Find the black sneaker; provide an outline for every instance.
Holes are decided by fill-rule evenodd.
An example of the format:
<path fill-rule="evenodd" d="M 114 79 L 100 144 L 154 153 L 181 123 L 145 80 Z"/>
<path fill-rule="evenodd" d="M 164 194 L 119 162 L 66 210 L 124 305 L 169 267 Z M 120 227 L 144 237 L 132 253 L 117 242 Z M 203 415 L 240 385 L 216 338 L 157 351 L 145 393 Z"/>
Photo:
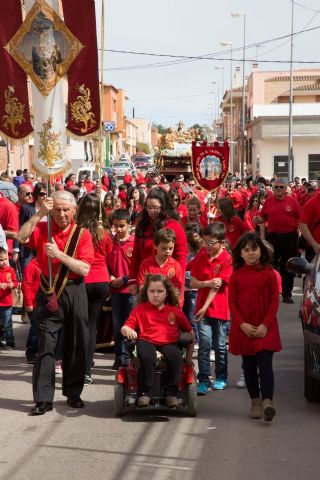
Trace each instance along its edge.
<path fill-rule="evenodd" d="M 283 303 L 289 304 L 293 304 L 294 302 L 291 296 L 284 296 L 283 299 Z"/>

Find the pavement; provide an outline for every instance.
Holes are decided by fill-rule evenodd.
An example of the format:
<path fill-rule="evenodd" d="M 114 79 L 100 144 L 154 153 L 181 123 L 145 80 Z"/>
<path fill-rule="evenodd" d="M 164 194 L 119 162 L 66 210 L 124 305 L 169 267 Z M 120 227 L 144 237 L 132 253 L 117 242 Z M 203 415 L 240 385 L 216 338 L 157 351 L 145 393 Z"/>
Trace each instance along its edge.
<path fill-rule="evenodd" d="M 313 480 L 319 476 L 319 435 L 320 405 L 307 402 L 303 395 L 303 338 L 297 309 L 301 298 L 300 280 L 294 292 L 295 305 L 280 305 L 279 322 L 284 351 L 274 355 L 275 389 L 274 403 L 278 414 L 271 423 L 248 419 L 250 401 L 246 389 L 237 389 L 235 384 L 240 372 L 240 358 L 230 355 L 229 379 L 231 385 L 223 392 L 212 391 L 207 396 L 198 398 L 198 417 L 190 418 L 180 412 L 155 411 L 130 413 L 119 419 L 113 416 L 113 387 L 114 373 L 110 368 L 113 361 L 113 353 L 96 353 L 93 372 L 94 384 L 85 387 L 82 396 L 86 408 L 78 410 L 70 409 L 61 393 L 61 376 L 57 376 L 57 385 L 53 411 L 38 417 L 28 415 L 33 404 L 31 380 L 32 366 L 25 363 L 24 347 L 28 326 L 21 324 L 20 317 L 13 318 L 17 349 L 0 354 L 0 480 L 92 480 L 165 480 L 170 479 L 199 480 L 211 478 L 222 480 Z"/>

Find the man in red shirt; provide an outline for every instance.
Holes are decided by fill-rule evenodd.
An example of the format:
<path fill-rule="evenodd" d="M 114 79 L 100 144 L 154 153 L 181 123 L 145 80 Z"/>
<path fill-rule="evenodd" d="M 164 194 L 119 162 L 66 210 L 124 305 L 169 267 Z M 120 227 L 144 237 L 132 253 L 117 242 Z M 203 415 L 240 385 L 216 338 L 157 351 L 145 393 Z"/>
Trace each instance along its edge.
<path fill-rule="evenodd" d="M 15 234 L 19 229 L 19 225 L 18 212 L 15 206 L 12 202 L 5 198 L 3 194 L 0 191 L 0 224 L 2 227 L 6 236 L 8 249 L 9 257 L 10 258 L 12 254 L 13 240 Z"/>
<path fill-rule="evenodd" d="M 294 276 L 286 270 L 286 263 L 288 259 L 297 255 L 298 228 L 301 212 L 300 205 L 296 199 L 286 194 L 286 185 L 283 180 L 277 179 L 274 183 L 274 196 L 267 198 L 261 211 L 259 217 L 255 217 L 255 221 L 259 223 L 268 222 L 268 231 L 266 239 L 273 245 L 274 251 L 274 263 L 281 275 L 283 288 L 282 293 L 284 303 L 293 303 L 292 296 L 292 292 L 294 280 Z"/>
<path fill-rule="evenodd" d="M 318 191 L 305 205 L 302 210 L 300 226 L 301 233 L 305 239 L 308 245 L 305 250 L 307 260 L 310 261 L 313 259 L 314 255 L 320 251 L 320 191 Z"/>
<path fill-rule="evenodd" d="M 51 198 L 45 198 L 40 208 L 33 217 L 23 225 L 16 238 L 23 243 L 28 242 L 29 246 L 37 250 L 37 258 L 41 272 L 41 286 L 37 295 L 37 308 L 35 312 L 38 321 L 39 341 L 39 352 L 33 369 L 33 391 L 36 404 L 31 411 L 31 415 L 41 415 L 52 409 L 55 384 L 55 350 L 61 328 L 64 327 L 63 352 L 63 377 L 62 390 L 67 399 L 68 406 L 81 409 L 84 405 L 80 397 L 83 387 L 86 368 L 86 353 L 88 341 L 88 305 L 86 291 L 83 279 L 89 272 L 94 256 L 93 246 L 90 231 L 78 227 L 73 220 L 76 208 L 76 202 L 74 197 L 70 192 L 64 191 L 54 192 Z M 48 230 L 47 223 L 40 220 L 50 212 L 52 219 L 52 241 L 48 242 Z M 49 289 L 48 282 L 49 272 L 48 257 L 52 262 L 53 289 Z"/>

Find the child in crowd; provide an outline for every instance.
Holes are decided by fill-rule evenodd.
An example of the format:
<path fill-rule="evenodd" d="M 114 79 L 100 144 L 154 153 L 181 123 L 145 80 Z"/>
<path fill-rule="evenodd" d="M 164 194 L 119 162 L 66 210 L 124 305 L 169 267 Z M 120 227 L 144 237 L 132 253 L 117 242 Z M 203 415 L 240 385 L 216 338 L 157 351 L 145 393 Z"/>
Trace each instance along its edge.
<path fill-rule="evenodd" d="M 177 295 L 180 295 L 183 283 L 183 273 L 180 264 L 172 256 L 175 245 L 175 239 L 176 239 L 174 231 L 168 228 L 164 228 L 155 232 L 154 237 L 155 254 L 154 255 L 143 260 L 140 266 L 137 278 L 137 282 L 139 290 L 144 285 L 146 274 L 161 274 L 168 278 L 176 289 Z"/>
<path fill-rule="evenodd" d="M 12 289 L 17 288 L 18 282 L 13 268 L 9 266 L 7 249 L 0 247 L 0 323 L 4 330 L 4 340 L 1 340 L 1 347 L 7 350 L 11 350 L 15 348 L 15 340 L 13 331 L 12 316 L 12 310 L 13 302 Z"/>
<path fill-rule="evenodd" d="M 130 340 L 137 339 L 136 345 L 138 356 L 141 361 L 141 379 L 138 396 L 137 406 L 141 408 L 149 405 L 152 395 L 153 377 L 157 359 L 156 350 L 160 351 L 164 356 L 168 365 L 168 374 L 165 389 L 165 404 L 170 408 L 176 408 L 178 404 L 177 394 L 182 364 L 182 352 L 178 345 L 179 330 L 193 333 L 189 322 L 178 306 L 179 302 L 172 285 L 168 279 L 162 275 L 148 275 L 145 284 L 140 293 L 139 304 L 133 310 L 120 332 Z M 189 344 L 185 360 L 188 365 L 192 365 L 193 344 Z"/>
<path fill-rule="evenodd" d="M 126 365 L 129 360 L 129 356 L 126 352 L 121 332 L 121 328 L 128 317 L 134 305 L 135 297 L 129 293 L 128 284 L 129 267 L 131 262 L 133 249 L 134 237 L 130 232 L 130 214 L 127 210 L 121 209 L 117 209 L 112 213 L 111 220 L 112 225 L 115 236 L 112 251 L 108 254 L 107 259 L 108 267 L 110 275 L 110 286 L 113 326 L 114 331 L 115 353 L 115 361 L 113 367 L 115 369 L 122 365 Z"/>
<path fill-rule="evenodd" d="M 199 344 L 198 361 L 199 369 L 198 378 L 199 382 L 198 389 L 198 395 L 206 395 L 210 388 L 221 391 L 227 387 L 228 369 L 228 355 L 226 342 L 229 326 L 230 314 L 228 304 L 228 285 L 232 270 L 232 260 L 224 245 L 226 230 L 224 224 L 220 222 L 214 222 L 206 227 L 203 232 L 203 240 L 204 246 L 193 261 L 191 276 L 190 287 L 198 290 L 195 320 L 199 322 Z M 215 381 L 211 384 L 210 351 L 213 342 L 215 353 Z"/>
<path fill-rule="evenodd" d="M 123 184 L 122 183 L 119 187 L 118 199 L 119 198 L 121 200 L 122 204 L 121 208 L 125 209 L 126 208 L 127 198 L 127 185 Z"/>
<path fill-rule="evenodd" d="M 207 220 L 206 215 L 202 214 L 201 211 L 201 204 L 198 198 L 194 196 L 188 200 L 186 204 L 187 208 L 187 215 L 182 217 L 181 219 L 181 223 L 184 227 L 187 223 L 197 224 L 200 225 L 204 228 L 208 225 L 208 221 Z"/>
<path fill-rule="evenodd" d="M 229 342 L 229 351 L 236 355 L 242 355 L 242 365 L 244 372 L 246 386 L 251 399 L 251 406 L 250 417 L 254 419 L 262 418 L 266 421 L 271 421 L 275 413 L 272 401 L 274 388 L 274 380 L 272 363 L 273 353 L 281 350 L 281 344 L 277 319 L 277 314 L 279 303 L 279 284 L 275 273 L 271 265 L 271 259 L 269 251 L 261 239 L 253 233 L 246 233 L 240 239 L 233 251 L 233 257 L 234 271 L 230 279 L 229 302 L 232 317 L 232 321 Z"/>
<path fill-rule="evenodd" d="M 191 266 L 190 262 L 196 257 L 196 255 L 202 246 L 202 241 L 200 236 L 201 228 L 195 229 L 190 230 L 187 223 L 186 228 L 186 232 L 188 252 L 187 259 L 187 265 L 185 277 L 185 287 L 184 298 L 183 311 L 188 319 L 193 329 L 195 336 L 195 345 L 194 347 L 197 351 L 199 347 L 199 343 L 198 324 L 194 320 L 194 316 L 198 294 L 198 290 L 190 288 L 190 282 L 191 278 L 190 271 Z"/>
<path fill-rule="evenodd" d="M 38 351 L 38 345 L 37 322 L 34 314 L 34 310 L 36 306 L 36 295 L 40 286 L 40 268 L 37 259 L 33 258 L 24 269 L 22 281 L 22 290 L 25 308 L 30 322 L 30 326 L 26 346 L 26 355 L 27 363 L 34 364 Z"/>

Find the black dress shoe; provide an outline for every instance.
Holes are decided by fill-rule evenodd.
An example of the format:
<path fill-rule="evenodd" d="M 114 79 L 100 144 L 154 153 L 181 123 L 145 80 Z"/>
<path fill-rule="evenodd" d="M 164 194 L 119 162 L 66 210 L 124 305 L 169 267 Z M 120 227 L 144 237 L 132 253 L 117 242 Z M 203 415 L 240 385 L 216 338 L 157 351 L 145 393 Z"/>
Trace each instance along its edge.
<path fill-rule="evenodd" d="M 295 303 L 294 302 L 291 296 L 284 296 L 283 299 L 283 303 L 291 304 Z"/>
<path fill-rule="evenodd" d="M 67 400 L 67 404 L 71 407 L 76 409 L 80 408 L 84 408 L 84 404 L 83 402 L 79 396 L 74 396 L 72 397 L 68 397 Z"/>
<path fill-rule="evenodd" d="M 48 402 L 37 402 L 31 411 L 31 415 L 42 415 L 49 411 L 51 411 L 53 408 L 52 403 Z"/>

